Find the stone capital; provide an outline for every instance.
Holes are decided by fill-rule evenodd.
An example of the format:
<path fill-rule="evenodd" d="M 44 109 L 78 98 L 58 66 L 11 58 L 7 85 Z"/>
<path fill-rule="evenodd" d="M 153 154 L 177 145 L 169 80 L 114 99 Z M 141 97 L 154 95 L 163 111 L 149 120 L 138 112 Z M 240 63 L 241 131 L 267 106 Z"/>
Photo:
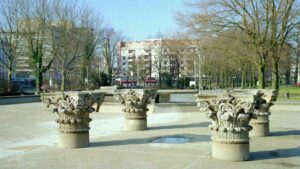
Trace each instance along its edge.
<path fill-rule="evenodd" d="M 47 108 L 48 107 L 53 104 L 53 113 L 57 113 L 59 117 L 56 121 L 59 125 L 60 132 L 83 132 L 89 130 L 89 122 L 93 119 L 89 118 L 89 114 L 95 111 L 98 111 L 103 101 L 105 94 L 103 93 L 81 92 L 58 92 L 56 93 L 46 93 L 41 95 L 42 101 L 47 104 Z M 93 108 L 93 105 L 97 105 L 96 108 L 97 109 Z"/>
<path fill-rule="evenodd" d="M 134 114 L 146 115 L 147 110 L 148 112 L 147 104 L 150 104 L 150 100 L 151 94 L 148 90 L 138 89 L 134 90 L 123 90 L 125 91 L 119 94 L 119 98 L 121 101 L 121 105 L 122 103 L 125 107 L 123 110 L 125 113 Z"/>
<path fill-rule="evenodd" d="M 269 110 L 272 105 L 273 105 L 273 101 L 276 101 L 277 95 L 277 90 L 274 90 L 262 89 L 260 90 L 259 91 L 258 96 L 256 100 L 256 106 L 255 104 L 256 114 L 259 116 L 265 116 L 270 115 L 270 110 Z"/>
<path fill-rule="evenodd" d="M 241 96 L 239 97 L 228 94 L 227 96 L 223 95 L 217 96 L 215 100 L 208 106 L 209 111 L 208 113 L 208 117 L 212 120 L 211 129 L 214 130 L 224 132 L 231 132 L 238 133 L 244 131 L 248 131 L 252 129 L 252 128 L 249 124 L 250 120 L 256 117 L 253 115 L 254 109 L 254 97 L 250 95 L 249 97 Z"/>

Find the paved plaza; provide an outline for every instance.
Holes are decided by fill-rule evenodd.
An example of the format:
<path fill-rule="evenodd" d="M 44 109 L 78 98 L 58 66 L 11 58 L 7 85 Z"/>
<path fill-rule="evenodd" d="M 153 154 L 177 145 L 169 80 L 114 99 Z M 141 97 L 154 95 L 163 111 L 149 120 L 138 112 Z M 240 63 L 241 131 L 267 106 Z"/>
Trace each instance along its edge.
<path fill-rule="evenodd" d="M 69 168 L 75 169 L 79 168 L 86 169 L 90 168 L 109 169 L 202 169 L 218 169 L 222 168 L 227 169 L 240 169 L 244 168 L 267 169 L 300 168 L 300 106 L 295 104 L 291 105 L 276 105 L 271 108 L 270 124 L 271 136 L 265 137 L 252 137 L 250 142 L 251 158 L 249 161 L 241 162 L 227 162 L 213 159 L 211 156 L 211 149 L 210 130 L 208 127 L 210 121 L 204 112 L 199 112 L 195 104 L 152 104 L 149 106 L 150 110 L 148 114 L 148 130 L 143 131 L 129 132 L 123 131 L 124 115 L 121 111 L 122 107 L 119 103 L 109 102 L 104 102 L 99 113 L 92 113 L 90 117 L 94 120 L 90 123 L 90 146 L 86 148 L 74 149 L 62 149 L 57 147 L 58 134 L 56 121 L 57 115 L 53 114 L 51 109 L 46 108 L 42 103 L 31 103 L 8 105 L 1 105 L 0 108 L 0 168 L 39 168 L 62 169 Z"/>

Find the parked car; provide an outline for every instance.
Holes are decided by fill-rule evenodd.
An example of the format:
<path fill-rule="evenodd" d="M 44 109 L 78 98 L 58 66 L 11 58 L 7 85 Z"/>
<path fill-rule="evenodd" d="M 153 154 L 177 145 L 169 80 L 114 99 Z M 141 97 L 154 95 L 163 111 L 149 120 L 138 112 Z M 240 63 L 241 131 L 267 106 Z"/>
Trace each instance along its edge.
<path fill-rule="evenodd" d="M 15 78 L 17 79 L 13 79 L 13 82 L 14 86 L 19 86 L 15 88 L 19 89 L 18 90 L 18 93 L 23 94 L 29 95 L 30 94 L 34 94 L 35 92 L 35 78 Z"/>

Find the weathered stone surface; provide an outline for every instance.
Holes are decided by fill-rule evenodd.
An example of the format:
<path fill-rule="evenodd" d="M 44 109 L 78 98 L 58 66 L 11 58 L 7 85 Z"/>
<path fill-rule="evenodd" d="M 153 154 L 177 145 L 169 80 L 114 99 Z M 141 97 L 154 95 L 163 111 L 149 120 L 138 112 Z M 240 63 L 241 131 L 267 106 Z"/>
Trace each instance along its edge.
<path fill-rule="evenodd" d="M 217 96 L 226 95 L 226 92 L 222 90 L 213 90 L 209 91 L 199 91 L 199 93 L 195 95 L 196 97 L 197 106 L 199 107 L 200 111 L 207 111 L 209 105 L 214 103 L 217 97 Z"/>
<path fill-rule="evenodd" d="M 145 130 L 147 127 L 147 117 L 146 113 L 148 110 L 147 106 L 150 102 L 151 93 L 147 90 L 139 89 L 135 89 L 137 90 L 124 90 L 122 94 L 121 92 L 119 95 L 119 99 L 121 100 L 121 104 L 122 104 L 126 107 L 122 110 L 125 112 L 125 130 L 130 131 L 134 131 Z"/>
<path fill-rule="evenodd" d="M 269 116 L 271 113 L 269 108 L 273 105 L 273 101 L 276 101 L 277 96 L 278 92 L 277 90 L 263 89 L 236 89 L 231 91 L 231 94 L 237 94 L 241 95 L 254 94 L 256 95 L 255 111 L 254 112 L 257 117 L 257 119 L 252 120 L 250 124 L 253 128 L 254 129 L 250 132 L 250 136 L 265 136 L 269 135 Z"/>
<path fill-rule="evenodd" d="M 53 104 L 54 106 L 53 112 L 58 114 L 58 118 L 56 121 L 60 127 L 58 127 L 59 133 L 59 147 L 68 148 L 76 148 L 85 147 L 89 145 L 89 122 L 93 120 L 89 116 L 89 114 L 95 111 L 98 111 L 106 93 L 77 92 L 59 92 L 57 93 L 48 93 L 42 94 L 42 98 L 43 102 L 47 104 L 47 108 L 48 107 Z M 96 109 L 92 107 L 96 103 Z"/>
<path fill-rule="evenodd" d="M 254 113 L 254 101 L 255 101 L 253 96 L 252 95 L 252 100 L 250 95 L 249 100 L 245 101 L 245 100 L 228 95 L 229 96 L 224 96 L 218 97 L 214 100 L 211 102 L 207 104 L 209 104 L 208 109 L 211 111 L 208 113 L 208 117 L 213 120 L 212 121 L 211 129 L 216 131 L 233 132 L 248 131 L 252 129 L 249 125 L 249 121 L 254 117 L 253 111 Z"/>
<path fill-rule="evenodd" d="M 253 130 L 250 132 L 250 136 L 265 136 L 269 135 L 270 131 L 269 126 L 270 121 L 269 120 L 269 116 L 271 115 L 270 108 L 273 104 L 273 101 L 276 101 L 277 95 L 277 90 L 273 90 L 261 89 L 259 92 L 258 96 L 256 100 L 255 112 L 254 112 L 257 116 L 258 118 L 255 120 L 251 121 L 251 125 L 253 126 Z"/>
<path fill-rule="evenodd" d="M 222 92 L 203 92 L 198 94 L 198 102 L 202 103 L 202 108 L 209 110 L 208 116 L 212 121 L 210 127 L 212 131 L 212 155 L 214 158 L 229 161 L 241 161 L 248 160 L 249 156 L 249 132 L 252 128 L 249 124 L 250 120 L 256 117 L 254 113 L 255 99 L 255 94 L 235 94 L 235 96 L 228 93 Z"/>

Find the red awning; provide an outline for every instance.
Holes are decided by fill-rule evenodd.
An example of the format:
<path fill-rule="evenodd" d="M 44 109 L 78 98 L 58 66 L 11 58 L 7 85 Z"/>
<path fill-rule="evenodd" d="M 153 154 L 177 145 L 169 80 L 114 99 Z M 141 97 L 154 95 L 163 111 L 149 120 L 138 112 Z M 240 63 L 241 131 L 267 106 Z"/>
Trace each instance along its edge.
<path fill-rule="evenodd" d="M 157 83 L 157 80 L 155 79 L 146 79 L 145 82 L 148 83 Z"/>
<path fill-rule="evenodd" d="M 121 84 L 135 83 L 137 83 L 136 80 L 121 80 Z"/>

